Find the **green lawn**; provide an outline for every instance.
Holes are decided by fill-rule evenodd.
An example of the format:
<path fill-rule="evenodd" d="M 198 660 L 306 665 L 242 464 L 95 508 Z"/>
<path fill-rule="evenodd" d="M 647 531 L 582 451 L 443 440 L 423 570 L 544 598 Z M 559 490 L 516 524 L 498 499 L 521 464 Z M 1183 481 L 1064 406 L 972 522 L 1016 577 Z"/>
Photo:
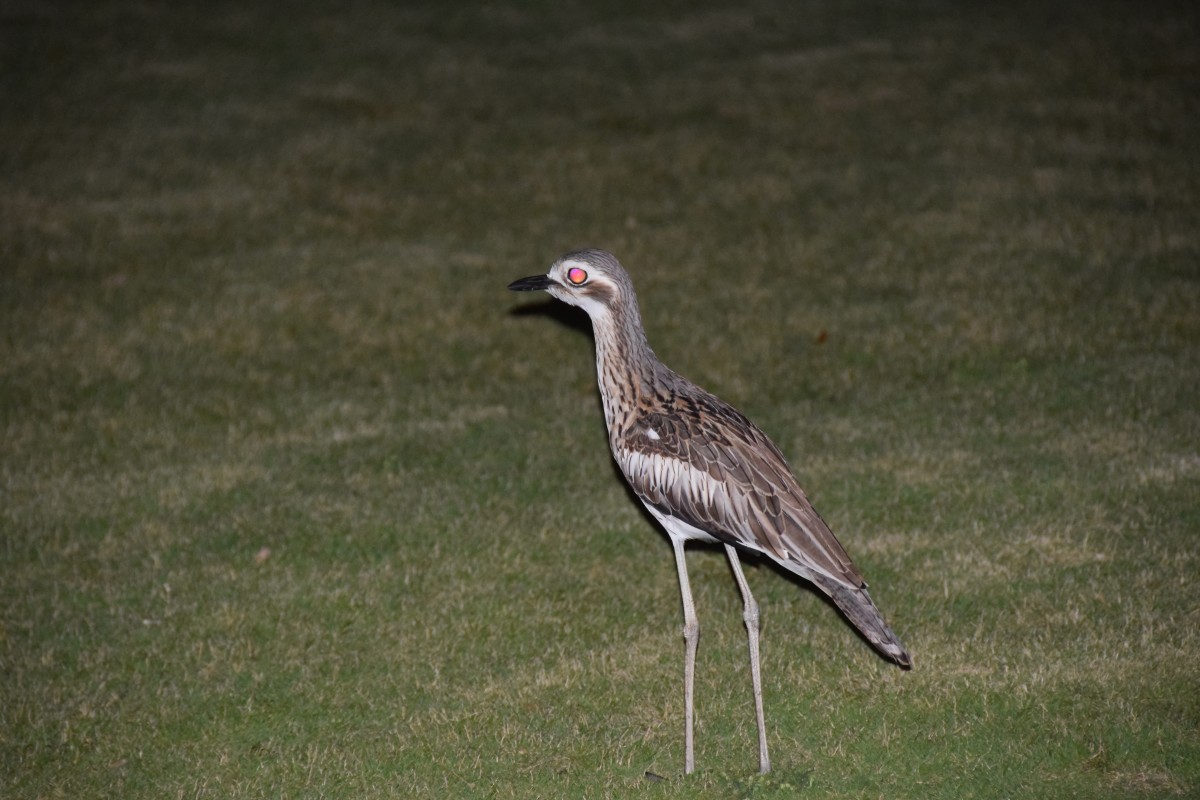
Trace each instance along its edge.
<path fill-rule="evenodd" d="M 213 3 L 115 2 L 6 2 L 0 12 L 0 796 L 16 798 L 739 798 L 1146 798 L 1200 794 L 1200 17 L 1187 4 L 862 2 L 609 4 Z M 878 659 L 826 602 L 761 563 L 747 570 L 763 611 L 764 684 L 774 774 L 759 778 L 740 598 L 720 551 L 695 547 L 689 561 L 702 629 L 697 686 L 697 773 L 683 777 L 681 612 L 669 544 L 626 493 L 607 452 L 586 318 L 504 287 L 583 245 L 613 249 L 635 277 L 651 343 L 668 364 L 741 408 L 774 438 L 855 560 L 916 663 L 907 674 Z"/>

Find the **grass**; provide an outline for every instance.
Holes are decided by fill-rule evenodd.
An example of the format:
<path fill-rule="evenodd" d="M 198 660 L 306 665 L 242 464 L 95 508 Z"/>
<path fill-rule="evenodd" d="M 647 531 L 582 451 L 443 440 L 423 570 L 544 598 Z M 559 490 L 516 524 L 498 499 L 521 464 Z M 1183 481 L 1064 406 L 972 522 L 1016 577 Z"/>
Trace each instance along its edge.
<path fill-rule="evenodd" d="M 1200 562 L 1200 229 L 1200 36 L 1187 5 L 785 3 L 558 6 L 353 3 L 164 5 L 115 2 L 6 4 L 0 19 L 0 605 L 0 795 L 15 797 L 1173 797 L 1200 793 Z M 679 600 L 668 545 L 628 498 L 608 459 L 583 320 L 503 290 L 581 244 L 612 248 L 635 274 L 652 343 L 669 364 L 742 408 L 776 439 L 914 655 L 907 674 L 878 661 L 824 602 L 761 564 L 748 574 L 763 609 L 766 703 L 775 773 L 758 777 L 739 596 L 718 551 L 694 550 L 690 562 L 703 633 L 698 670 L 698 773 L 683 778 Z"/>

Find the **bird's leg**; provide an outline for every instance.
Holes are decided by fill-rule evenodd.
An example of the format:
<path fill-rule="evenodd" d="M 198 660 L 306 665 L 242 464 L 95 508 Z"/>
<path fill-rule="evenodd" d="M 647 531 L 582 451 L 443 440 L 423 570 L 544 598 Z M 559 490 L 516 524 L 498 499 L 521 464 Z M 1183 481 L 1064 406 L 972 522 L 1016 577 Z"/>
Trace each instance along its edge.
<path fill-rule="evenodd" d="M 690 774 L 694 769 L 693 728 L 693 707 L 695 658 L 698 641 L 699 627 L 689 583 L 685 559 L 683 539 L 672 537 L 672 541 L 678 574 L 684 615 L 684 626 L 683 631 L 686 645 L 685 668 L 685 774 Z"/>
<path fill-rule="evenodd" d="M 735 547 L 727 544 L 725 547 L 730 564 L 744 601 L 744 620 L 747 631 L 758 734 L 760 773 L 765 774 L 769 772 L 770 768 L 766 735 L 760 668 L 759 641 L 759 628 L 760 618 L 758 605 L 752 595 L 743 573 Z"/>

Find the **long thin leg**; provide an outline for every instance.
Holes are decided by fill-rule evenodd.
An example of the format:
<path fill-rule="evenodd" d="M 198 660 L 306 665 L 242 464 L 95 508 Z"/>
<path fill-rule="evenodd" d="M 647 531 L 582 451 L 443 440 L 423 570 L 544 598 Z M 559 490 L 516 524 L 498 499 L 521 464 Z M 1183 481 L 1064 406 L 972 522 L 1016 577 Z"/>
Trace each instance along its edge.
<path fill-rule="evenodd" d="M 698 641 L 699 627 L 689 583 L 684 552 L 684 539 L 671 537 L 676 561 L 684 615 L 684 626 L 683 631 L 686 645 L 685 668 L 685 774 L 690 774 L 694 769 L 693 728 L 693 707 L 695 658 Z"/>
<path fill-rule="evenodd" d="M 743 573 L 737 553 L 733 546 L 725 545 L 727 556 L 744 601 L 744 620 L 747 631 L 758 733 L 760 773 L 765 774 L 770 770 L 765 724 L 760 668 L 759 643 L 759 625 L 760 621 L 759 608 L 751 593 Z"/>

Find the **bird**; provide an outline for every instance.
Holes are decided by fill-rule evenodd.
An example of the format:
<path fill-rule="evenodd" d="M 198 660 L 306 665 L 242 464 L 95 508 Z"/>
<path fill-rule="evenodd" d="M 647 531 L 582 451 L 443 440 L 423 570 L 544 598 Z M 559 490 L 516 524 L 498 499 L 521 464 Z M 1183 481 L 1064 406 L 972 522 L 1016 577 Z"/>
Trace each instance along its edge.
<path fill-rule="evenodd" d="M 825 593 L 859 632 L 881 655 L 908 670 L 912 659 L 871 598 L 864 578 L 802 490 L 778 447 L 740 411 L 666 367 L 647 342 L 631 277 L 613 254 L 599 249 L 582 249 L 559 256 L 546 273 L 518 279 L 507 286 L 512 291 L 544 291 L 554 298 L 583 310 L 590 318 L 594 335 L 598 386 L 613 459 L 636 496 L 664 529 L 673 548 L 684 615 L 685 775 L 694 772 L 694 678 L 699 626 L 687 573 L 684 546 L 689 540 L 722 545 L 743 600 L 743 619 L 747 633 L 758 737 L 760 774 L 770 770 L 763 702 L 759 649 L 760 611 L 743 573 L 738 551 L 754 554 L 809 582 Z"/>

